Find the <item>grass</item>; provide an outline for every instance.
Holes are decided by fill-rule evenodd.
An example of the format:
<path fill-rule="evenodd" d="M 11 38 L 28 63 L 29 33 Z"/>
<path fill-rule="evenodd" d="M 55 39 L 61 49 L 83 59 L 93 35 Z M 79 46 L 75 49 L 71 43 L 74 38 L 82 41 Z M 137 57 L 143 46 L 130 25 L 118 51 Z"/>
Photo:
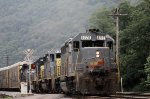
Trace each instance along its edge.
<path fill-rule="evenodd" d="M 3 96 L 5 97 L 0 97 L 0 99 L 12 99 L 12 97 L 8 96 Z"/>

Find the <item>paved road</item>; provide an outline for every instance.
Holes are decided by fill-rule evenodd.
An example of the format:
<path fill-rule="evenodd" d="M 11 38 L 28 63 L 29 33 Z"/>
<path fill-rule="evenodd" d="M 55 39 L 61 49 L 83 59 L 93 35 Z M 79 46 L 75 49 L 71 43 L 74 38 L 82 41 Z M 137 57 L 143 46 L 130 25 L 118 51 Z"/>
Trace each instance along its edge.
<path fill-rule="evenodd" d="M 35 95 L 23 97 L 13 98 L 14 99 L 66 99 L 62 97 L 64 97 L 64 95 L 62 94 L 33 94 Z"/>

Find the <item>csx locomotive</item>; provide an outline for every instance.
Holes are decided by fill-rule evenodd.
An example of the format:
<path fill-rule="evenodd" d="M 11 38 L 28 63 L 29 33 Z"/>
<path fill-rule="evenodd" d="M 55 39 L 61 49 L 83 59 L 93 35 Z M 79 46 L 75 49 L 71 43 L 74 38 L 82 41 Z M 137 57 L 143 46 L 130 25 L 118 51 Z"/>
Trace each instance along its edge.
<path fill-rule="evenodd" d="M 117 89 L 117 69 L 115 61 L 115 52 L 114 39 L 110 36 L 106 34 L 102 33 L 101 33 L 96 29 L 91 29 L 85 33 L 80 33 L 74 37 L 69 39 L 61 46 L 60 50 L 53 50 L 51 51 L 43 57 L 40 58 L 31 64 L 31 67 L 35 72 L 31 74 L 31 80 L 32 86 L 31 88 L 33 92 L 45 92 L 58 93 L 62 92 L 74 94 L 80 93 L 81 94 L 108 94 L 115 93 Z"/>
<path fill-rule="evenodd" d="M 103 34 L 99 33 L 97 29 L 91 29 L 86 33 L 81 33 L 65 42 L 65 43 L 61 48 L 61 59 L 62 63 L 61 64 L 61 68 L 60 85 L 63 91 L 72 93 L 76 93 L 76 92 L 84 94 L 100 94 L 111 93 L 116 91 L 117 83 L 117 76 L 116 74 L 117 72 L 115 60 L 115 55 L 114 40 L 108 35 Z"/>

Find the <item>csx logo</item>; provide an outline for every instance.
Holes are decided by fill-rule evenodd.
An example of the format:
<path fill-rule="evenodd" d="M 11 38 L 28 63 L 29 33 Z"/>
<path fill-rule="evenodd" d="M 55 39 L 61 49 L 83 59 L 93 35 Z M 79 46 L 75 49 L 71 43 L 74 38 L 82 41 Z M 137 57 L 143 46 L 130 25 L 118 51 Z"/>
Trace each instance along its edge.
<path fill-rule="evenodd" d="M 91 36 L 81 36 L 81 40 L 91 40 Z"/>

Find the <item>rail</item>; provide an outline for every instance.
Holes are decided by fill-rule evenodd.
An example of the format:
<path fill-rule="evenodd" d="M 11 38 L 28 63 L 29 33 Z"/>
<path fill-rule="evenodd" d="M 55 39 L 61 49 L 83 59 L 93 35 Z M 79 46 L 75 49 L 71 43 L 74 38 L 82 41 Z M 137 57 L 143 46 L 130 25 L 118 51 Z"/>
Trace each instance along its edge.
<path fill-rule="evenodd" d="M 81 95 L 77 95 L 69 96 L 71 97 L 65 96 L 68 98 L 70 98 L 75 99 L 73 98 L 78 99 L 150 99 L 150 93 L 144 93 L 130 92 L 121 93 L 123 92 L 117 92 L 116 94 L 108 95 L 83 95 L 79 94 Z"/>

